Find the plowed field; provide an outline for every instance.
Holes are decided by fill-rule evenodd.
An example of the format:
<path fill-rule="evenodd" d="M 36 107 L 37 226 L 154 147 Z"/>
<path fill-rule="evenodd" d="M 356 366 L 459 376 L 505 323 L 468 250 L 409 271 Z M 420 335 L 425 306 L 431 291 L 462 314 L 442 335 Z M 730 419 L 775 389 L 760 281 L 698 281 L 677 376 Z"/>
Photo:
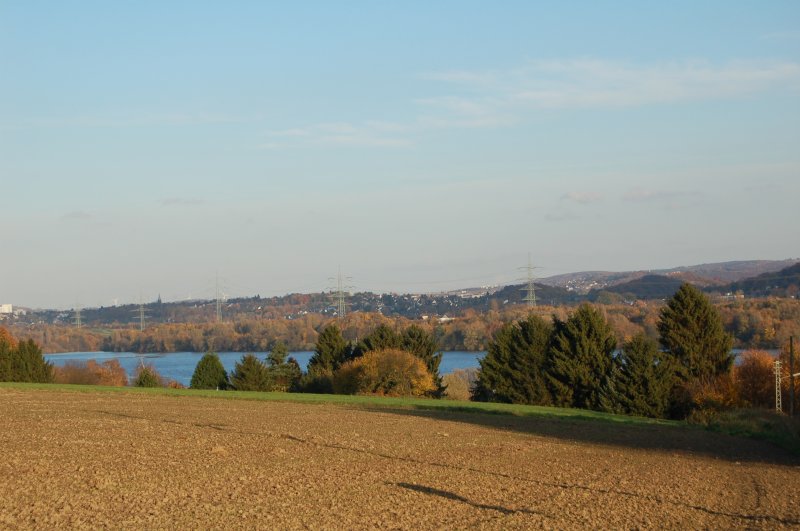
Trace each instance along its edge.
<path fill-rule="evenodd" d="M 769 444 L 684 428 L 620 425 L 612 423 L 481 414 L 354 408 L 344 406 L 94 392 L 45 391 L 0 388 L 0 528 L 270 528 L 356 529 L 369 528 L 437 529 L 458 528 L 514 529 L 519 528 L 778 528 L 800 526 L 800 468 L 797 461 Z"/>

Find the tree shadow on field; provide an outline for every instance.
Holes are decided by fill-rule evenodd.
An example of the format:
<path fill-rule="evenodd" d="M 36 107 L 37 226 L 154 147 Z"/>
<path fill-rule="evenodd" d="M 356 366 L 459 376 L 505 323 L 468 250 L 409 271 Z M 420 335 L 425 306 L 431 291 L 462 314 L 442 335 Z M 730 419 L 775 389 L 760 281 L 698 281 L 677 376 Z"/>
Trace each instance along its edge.
<path fill-rule="evenodd" d="M 794 466 L 800 465 L 800 457 L 770 442 L 709 431 L 698 426 L 680 425 L 676 426 L 652 424 L 638 424 L 594 419 L 587 417 L 562 417 L 556 418 L 539 415 L 512 415 L 492 413 L 477 410 L 473 412 L 433 409 L 383 408 L 362 408 L 369 411 L 424 418 L 440 421 L 477 425 L 486 428 L 520 433 L 578 443 L 586 443 L 635 449 L 704 456 L 734 462 L 753 462 Z"/>

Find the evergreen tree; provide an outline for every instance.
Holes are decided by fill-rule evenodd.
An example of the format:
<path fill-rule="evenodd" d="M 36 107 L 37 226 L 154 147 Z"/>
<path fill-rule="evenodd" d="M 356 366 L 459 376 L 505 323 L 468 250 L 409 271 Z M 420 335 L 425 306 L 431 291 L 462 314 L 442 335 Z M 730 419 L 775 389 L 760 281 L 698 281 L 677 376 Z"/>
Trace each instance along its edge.
<path fill-rule="evenodd" d="M 246 354 L 242 358 L 236 365 L 230 379 L 232 387 L 237 390 L 244 391 L 268 391 L 270 388 L 270 377 L 266 366 L 253 354 Z"/>
<path fill-rule="evenodd" d="M 353 357 L 356 358 L 361 356 L 367 352 L 378 350 L 390 350 L 402 349 L 402 337 L 386 324 L 380 325 L 361 341 L 354 350 Z"/>
<path fill-rule="evenodd" d="M 658 324 L 661 346 L 671 354 L 676 364 L 680 380 L 686 382 L 697 379 L 707 379 L 729 372 L 733 362 L 731 351 L 733 340 L 724 330 L 720 316 L 704 294 L 690 284 L 684 283 L 662 310 Z"/>
<path fill-rule="evenodd" d="M 442 353 L 438 352 L 439 347 L 433 335 L 428 333 L 423 329 L 417 325 L 412 325 L 403 331 L 401 337 L 402 349 L 413 354 L 423 362 L 433 378 L 436 390 L 433 394 L 439 396 L 444 390 L 439 369 L 442 357 Z"/>
<path fill-rule="evenodd" d="M 497 333 L 489 345 L 488 353 L 480 363 L 481 368 L 474 395 L 474 399 L 524 404 L 550 404 L 550 396 L 544 378 L 544 367 L 548 349 L 552 327 L 540 317 L 532 314 L 528 318 L 515 324 L 507 324 Z"/>
<path fill-rule="evenodd" d="M 612 412 L 657 418 L 664 418 L 668 411 L 671 392 L 674 385 L 675 369 L 668 357 L 659 351 L 657 343 L 641 333 L 625 343 L 619 355 L 615 358 L 614 369 L 601 399 L 602 409 Z"/>
<path fill-rule="evenodd" d="M 190 387 L 193 389 L 216 389 L 223 390 L 230 386 L 228 376 L 218 355 L 214 352 L 207 352 L 199 361 L 191 378 Z"/>
<path fill-rule="evenodd" d="M 155 368 L 150 365 L 140 365 L 135 376 L 133 383 L 133 387 L 139 387 L 154 388 L 162 386 L 161 378 Z"/>
<path fill-rule="evenodd" d="M 613 331 L 600 311 L 587 304 L 583 304 L 564 322 L 554 317 L 554 327 L 546 370 L 546 377 L 551 390 L 554 404 L 561 406 L 601 410 L 601 394 L 603 387 L 611 377 L 613 370 L 613 357 L 616 346 L 616 340 Z"/>
<path fill-rule="evenodd" d="M 309 373 L 331 373 L 351 358 L 352 349 L 342 335 L 341 331 L 336 324 L 331 324 L 323 329 L 319 335 L 317 341 L 314 354 L 309 361 L 308 369 Z"/>
<path fill-rule="evenodd" d="M 41 349 L 32 339 L 25 341 L 20 341 L 15 350 L 11 351 L 10 375 L 12 381 L 23 382 L 51 383 L 54 377 L 52 364 L 44 360 Z"/>
<path fill-rule="evenodd" d="M 300 367 L 298 363 L 294 358 L 290 357 L 284 362 L 280 364 L 271 366 L 267 368 L 269 379 L 269 390 L 285 392 L 289 391 L 296 390 L 303 375 Z"/>
<path fill-rule="evenodd" d="M 285 343 L 279 340 L 273 347 L 267 357 L 267 361 L 270 367 L 274 367 L 279 366 L 284 364 L 288 355 L 288 349 Z"/>

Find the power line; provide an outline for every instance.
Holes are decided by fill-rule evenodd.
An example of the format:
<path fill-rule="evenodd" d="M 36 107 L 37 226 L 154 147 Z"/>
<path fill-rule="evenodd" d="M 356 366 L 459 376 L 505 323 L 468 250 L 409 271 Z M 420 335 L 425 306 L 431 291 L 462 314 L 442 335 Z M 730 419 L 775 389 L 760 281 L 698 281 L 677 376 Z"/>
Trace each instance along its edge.
<path fill-rule="evenodd" d="M 335 292 L 333 287 L 329 288 L 332 300 L 335 304 L 337 309 L 337 318 L 342 319 L 346 316 L 346 296 L 347 298 L 346 290 L 354 289 L 354 286 L 346 284 L 352 281 L 352 277 L 343 277 L 339 266 L 337 277 L 329 277 L 329 281 L 336 281 L 336 285 Z"/>

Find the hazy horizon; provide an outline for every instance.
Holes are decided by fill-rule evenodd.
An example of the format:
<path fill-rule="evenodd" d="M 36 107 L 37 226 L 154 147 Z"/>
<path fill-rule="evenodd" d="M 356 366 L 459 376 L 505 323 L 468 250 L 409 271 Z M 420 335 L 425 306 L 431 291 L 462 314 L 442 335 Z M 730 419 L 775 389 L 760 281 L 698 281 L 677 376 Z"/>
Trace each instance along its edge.
<path fill-rule="evenodd" d="M 471 2 L 411 3 L 392 5 L 309 2 L 275 6 L 246 3 L 228 5 L 11 3 L 0 4 L 0 209 L 3 213 L 0 268 L 0 303 L 49 308 L 89 307 L 155 299 L 214 298 L 217 272 L 229 297 L 325 291 L 340 267 L 357 291 L 426 292 L 514 282 L 530 255 L 540 277 L 587 270 L 645 270 L 736 260 L 779 260 L 800 255 L 800 149 L 800 3 L 719 2 L 646 5 L 634 1 L 575 6 L 509 2 L 500 7 Z"/>

